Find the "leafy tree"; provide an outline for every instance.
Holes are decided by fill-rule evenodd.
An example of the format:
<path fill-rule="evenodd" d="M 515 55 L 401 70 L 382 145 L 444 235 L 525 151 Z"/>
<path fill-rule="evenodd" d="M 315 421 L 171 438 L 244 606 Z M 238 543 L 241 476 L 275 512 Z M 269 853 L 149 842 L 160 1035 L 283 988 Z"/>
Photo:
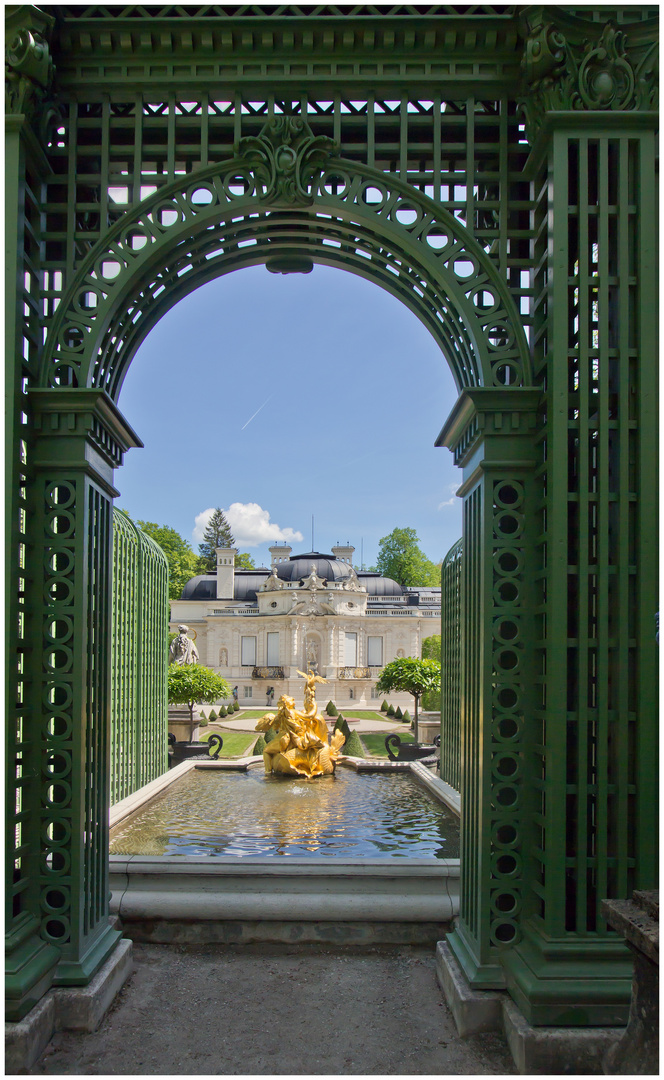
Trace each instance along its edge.
<path fill-rule="evenodd" d="M 440 572 L 434 563 L 425 556 L 418 545 L 419 539 L 415 530 L 411 528 L 395 528 L 390 534 L 379 541 L 379 550 L 376 567 L 381 574 L 394 580 L 403 586 L 411 586 L 440 585 Z"/>
<path fill-rule="evenodd" d="M 209 520 L 203 535 L 203 541 L 199 546 L 200 555 L 205 565 L 206 570 L 213 572 L 216 568 L 216 547 L 233 547 L 235 542 L 230 528 L 222 509 L 217 506 Z"/>
<path fill-rule="evenodd" d="M 219 699 L 231 696 L 231 689 L 225 680 L 207 667 L 197 664 L 170 664 L 168 670 L 168 703 L 188 705 L 190 713 L 190 740 L 195 722 L 193 712 L 196 703 L 203 702 L 211 703 Z"/>
<path fill-rule="evenodd" d="M 419 739 L 418 723 L 419 715 L 419 701 L 424 692 L 440 690 L 440 663 L 432 659 L 419 659 L 410 657 L 396 659 L 385 666 L 377 684 L 378 692 L 406 691 L 414 697 L 414 729 L 415 741 Z"/>
<path fill-rule="evenodd" d="M 433 659 L 440 662 L 441 654 L 441 634 L 434 634 L 423 639 L 422 644 L 422 659 Z"/>
<path fill-rule="evenodd" d="M 234 564 L 236 568 L 243 569 L 255 569 L 255 564 L 251 555 L 247 553 L 236 553 Z"/>
<path fill-rule="evenodd" d="M 185 584 L 193 577 L 203 572 L 202 561 L 193 551 L 190 544 L 174 529 L 167 525 L 160 525 L 138 519 L 136 523 L 145 533 L 157 542 L 162 549 L 167 559 L 169 568 L 169 599 L 179 599 Z"/>
<path fill-rule="evenodd" d="M 425 638 L 422 643 L 422 658 L 433 659 L 440 662 L 441 658 L 441 635 L 437 634 Z M 428 691 L 422 696 L 422 705 L 425 710 L 436 710 L 440 709 L 440 690 Z"/>

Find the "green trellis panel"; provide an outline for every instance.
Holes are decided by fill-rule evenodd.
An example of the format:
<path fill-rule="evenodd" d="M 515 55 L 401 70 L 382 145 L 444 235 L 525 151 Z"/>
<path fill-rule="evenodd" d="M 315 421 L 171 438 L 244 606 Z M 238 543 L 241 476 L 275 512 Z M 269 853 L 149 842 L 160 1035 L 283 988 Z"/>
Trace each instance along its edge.
<path fill-rule="evenodd" d="M 441 725 L 440 776 L 457 791 L 461 791 L 460 768 L 461 725 L 460 720 L 461 707 L 462 621 L 462 568 L 463 542 L 460 538 L 445 556 L 442 567 L 441 582 Z"/>
<path fill-rule="evenodd" d="M 113 586 L 111 694 L 111 749 L 110 776 L 112 805 L 163 773 L 167 767 L 167 645 L 168 623 L 168 563 L 159 546 L 130 520 L 123 512 L 116 509 L 113 515 Z"/>
<path fill-rule="evenodd" d="M 654 830 L 657 650 L 653 634 L 657 589 L 655 266 L 656 7 L 395 6 L 376 8 L 225 7 L 15 6 L 8 7 L 6 161 L 8 570 L 7 637 L 7 932 L 9 1017 L 19 1020 L 51 985 L 88 982 L 115 944 L 107 916 L 108 800 L 154 776 L 165 764 L 165 693 L 143 674 L 166 660 L 157 611 L 164 575 L 153 550 L 121 527 L 114 563 L 129 584 L 112 611 L 114 471 L 137 439 L 114 405 L 139 342 L 171 306 L 199 284 L 246 265 L 295 255 L 366 276 L 411 307 L 438 341 L 461 391 L 443 441 L 464 471 L 463 624 L 459 715 L 463 790 L 461 916 L 452 941 L 466 976 L 476 988 L 506 985 L 531 1023 L 611 1024 L 627 1015 L 631 967 L 626 949 L 601 921 L 599 901 L 656 882 Z M 321 138 L 335 153 L 285 206 L 293 148 L 299 165 Z M 110 658 L 116 652 L 113 793 L 109 793 Z M 268 192 L 266 177 L 278 162 L 282 192 Z M 314 141 L 297 143 L 304 120 Z"/>

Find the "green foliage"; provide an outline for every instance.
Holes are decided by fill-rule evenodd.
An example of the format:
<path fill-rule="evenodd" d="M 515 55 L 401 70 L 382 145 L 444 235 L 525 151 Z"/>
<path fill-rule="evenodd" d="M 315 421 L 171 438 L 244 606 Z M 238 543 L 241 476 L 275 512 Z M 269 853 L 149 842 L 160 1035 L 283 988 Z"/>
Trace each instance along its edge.
<path fill-rule="evenodd" d="M 193 551 L 190 544 L 172 527 L 138 519 L 136 523 L 144 532 L 159 544 L 167 559 L 169 570 L 169 599 L 178 599 L 181 595 L 184 586 L 191 578 L 204 571 L 201 560 Z M 169 646 L 172 639 L 169 634 Z"/>
<path fill-rule="evenodd" d="M 211 709 L 208 715 L 208 721 L 210 722 L 216 719 L 218 714 L 217 713 L 214 709 Z"/>
<path fill-rule="evenodd" d="M 339 714 L 333 729 L 333 733 L 340 730 L 343 734 L 346 740 L 350 739 L 351 730 L 345 717 L 341 714 Z"/>
<path fill-rule="evenodd" d="M 400 706 L 397 706 L 394 714 L 396 719 L 401 720 L 403 716 L 403 714 Z"/>
<path fill-rule="evenodd" d="M 422 643 L 422 659 L 433 659 L 440 662 L 441 656 L 441 634 L 436 634 L 425 638 Z"/>
<path fill-rule="evenodd" d="M 389 704 L 386 713 L 388 717 L 394 717 L 395 715 L 395 710 L 393 705 Z"/>
<path fill-rule="evenodd" d="M 255 564 L 251 555 L 247 553 L 236 553 L 234 563 L 235 568 L 242 569 L 255 569 Z"/>
<path fill-rule="evenodd" d="M 384 699 L 381 705 L 380 710 L 382 712 L 387 712 L 388 708 L 388 703 L 386 699 Z"/>
<path fill-rule="evenodd" d="M 227 709 L 225 705 L 222 705 L 219 712 L 219 718 L 225 718 L 227 715 Z"/>
<path fill-rule="evenodd" d="M 353 757 L 364 758 L 366 755 L 357 731 L 352 730 L 349 736 L 341 749 L 341 753 L 347 756 Z"/>
<path fill-rule="evenodd" d="M 415 530 L 411 528 L 395 528 L 390 534 L 379 541 L 379 551 L 377 561 L 377 568 L 379 572 L 405 586 L 439 586 L 441 578 L 440 569 L 424 555 L 418 545 L 419 539 Z"/>
<path fill-rule="evenodd" d="M 424 692 L 440 690 L 440 663 L 432 659 L 419 659 L 410 657 L 396 659 L 385 666 L 377 683 L 378 691 L 385 692 L 401 691 L 410 693 L 414 698 L 419 699 Z"/>
<path fill-rule="evenodd" d="M 274 729 L 268 729 L 264 734 L 264 739 L 266 744 L 276 737 L 277 733 Z"/>
<path fill-rule="evenodd" d="M 233 704 L 233 711 L 237 713 L 238 712 L 240 711 L 240 706 L 239 701 L 235 701 Z"/>
<path fill-rule="evenodd" d="M 408 710 L 405 710 L 402 717 L 403 722 L 409 724 L 411 723 L 411 718 L 410 714 Z"/>
<path fill-rule="evenodd" d="M 229 525 L 221 508 L 217 507 L 211 516 L 203 535 L 203 541 L 199 546 L 200 556 L 205 565 L 207 571 L 214 571 L 216 567 L 216 547 L 234 547 L 234 539 Z"/>
<path fill-rule="evenodd" d="M 253 755 L 260 755 L 265 751 L 266 744 L 264 736 L 260 734 L 256 742 L 252 751 Z"/>
<path fill-rule="evenodd" d="M 327 715 L 331 717 L 338 716 L 338 711 L 334 703 L 330 700 L 327 704 L 325 711 L 326 711 Z"/>
<path fill-rule="evenodd" d="M 221 698 L 230 696 L 231 691 L 226 681 L 209 668 L 198 664 L 185 665 L 171 664 L 168 669 L 168 701 L 172 704 L 185 704 L 189 706 L 191 717 L 193 721 L 193 707 L 198 702 L 213 702 Z"/>
<path fill-rule="evenodd" d="M 440 690 L 436 691 L 432 691 L 424 693 L 421 700 L 422 708 L 426 711 L 439 711 L 441 707 L 440 694 Z"/>

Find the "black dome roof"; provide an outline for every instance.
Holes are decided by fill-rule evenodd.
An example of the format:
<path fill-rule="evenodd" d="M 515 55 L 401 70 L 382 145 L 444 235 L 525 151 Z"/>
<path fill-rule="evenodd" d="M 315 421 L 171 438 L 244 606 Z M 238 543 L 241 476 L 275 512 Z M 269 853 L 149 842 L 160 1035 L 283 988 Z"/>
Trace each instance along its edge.
<path fill-rule="evenodd" d="M 360 584 L 366 588 L 368 596 L 384 597 L 397 596 L 401 596 L 405 593 L 402 586 L 391 578 L 387 578 L 376 572 L 366 572 L 358 571 L 358 577 Z"/>
<path fill-rule="evenodd" d="M 277 575 L 281 580 L 290 581 L 297 581 L 309 577 L 313 568 L 321 579 L 334 582 L 348 580 L 351 576 L 351 569 L 349 564 L 337 559 L 331 554 L 323 554 L 316 552 L 311 552 L 295 556 L 291 556 L 287 561 L 276 564 Z"/>
<path fill-rule="evenodd" d="M 270 574 L 267 568 L 258 568 L 254 570 L 235 570 L 234 579 L 234 599 L 242 601 L 255 601 L 257 590 Z M 185 585 L 182 591 L 180 599 L 207 600 L 216 600 L 217 577 L 215 572 L 191 578 Z"/>
<path fill-rule="evenodd" d="M 281 580 L 294 582 L 306 579 L 314 568 L 319 577 L 327 582 L 335 583 L 349 580 L 352 575 L 350 564 L 336 558 L 332 555 L 314 552 L 289 557 L 286 561 L 276 564 L 277 575 Z M 248 602 L 256 600 L 257 591 L 271 573 L 267 568 L 261 567 L 249 570 L 236 569 L 234 579 L 234 599 Z M 359 583 L 366 588 L 368 596 L 389 598 L 404 595 L 404 589 L 395 581 L 376 572 L 357 571 Z M 180 599 L 216 600 L 216 572 L 193 577 L 185 584 Z"/>

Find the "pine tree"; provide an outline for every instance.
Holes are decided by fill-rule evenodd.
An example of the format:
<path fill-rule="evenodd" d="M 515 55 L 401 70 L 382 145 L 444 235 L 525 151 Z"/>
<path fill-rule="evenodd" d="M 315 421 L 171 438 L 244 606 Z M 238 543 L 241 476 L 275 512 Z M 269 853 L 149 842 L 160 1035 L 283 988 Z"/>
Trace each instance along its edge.
<path fill-rule="evenodd" d="M 204 531 L 203 541 L 199 546 L 200 557 L 204 560 L 207 571 L 214 571 L 216 567 L 216 547 L 233 547 L 235 543 L 231 530 L 222 509 L 218 507 L 213 512 Z"/>

